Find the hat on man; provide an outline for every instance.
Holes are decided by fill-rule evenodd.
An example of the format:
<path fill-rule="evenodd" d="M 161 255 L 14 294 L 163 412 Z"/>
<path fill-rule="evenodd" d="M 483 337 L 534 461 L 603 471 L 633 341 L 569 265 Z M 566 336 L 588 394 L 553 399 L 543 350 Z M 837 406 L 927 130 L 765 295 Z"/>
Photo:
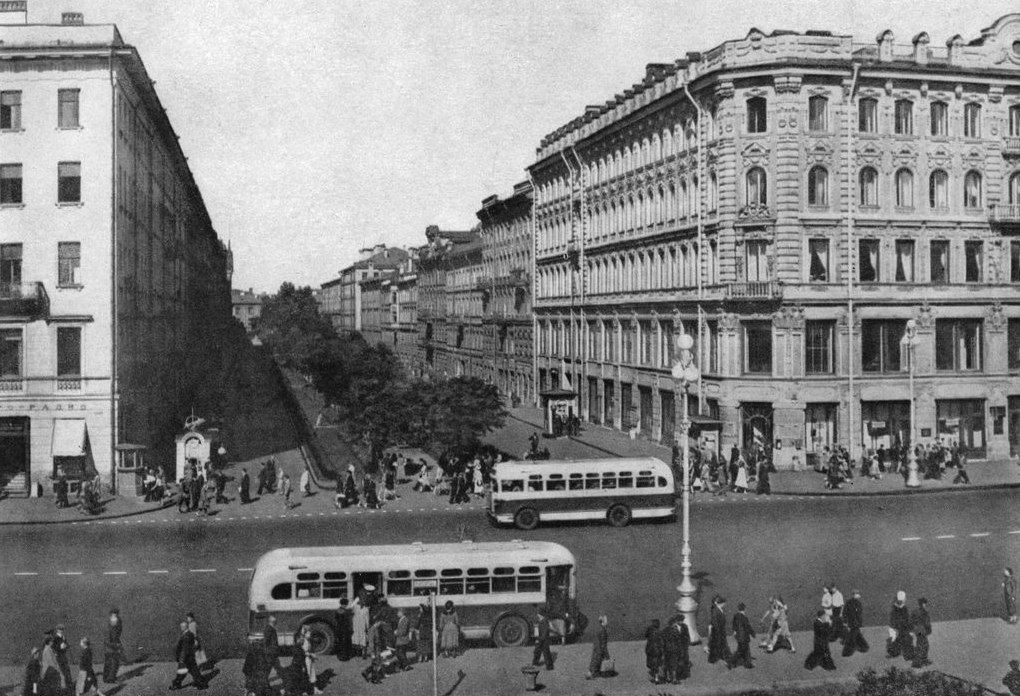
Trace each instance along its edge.
<path fill-rule="evenodd" d="M 896 601 L 901 602 L 905 602 L 906 600 L 906 593 L 903 591 L 898 591 L 896 595 Z"/>

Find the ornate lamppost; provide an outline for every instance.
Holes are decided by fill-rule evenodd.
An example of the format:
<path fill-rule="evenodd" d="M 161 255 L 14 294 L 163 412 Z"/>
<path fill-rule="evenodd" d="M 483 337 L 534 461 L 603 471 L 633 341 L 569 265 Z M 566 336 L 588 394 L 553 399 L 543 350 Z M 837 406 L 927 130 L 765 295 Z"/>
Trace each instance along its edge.
<path fill-rule="evenodd" d="M 672 374 L 681 390 L 681 419 L 679 425 L 679 431 L 683 477 L 682 502 L 682 560 L 681 564 L 682 580 L 677 589 L 680 596 L 676 604 L 677 608 L 689 630 L 692 644 L 698 644 L 701 640 L 696 624 L 696 615 L 698 604 L 695 598 L 696 588 L 691 577 L 690 511 L 691 478 L 690 467 L 689 434 L 691 423 L 688 411 L 688 394 L 690 385 L 697 382 L 701 374 L 694 361 L 692 351 L 694 340 L 689 334 L 685 333 L 677 337 L 678 359 L 672 369 Z"/>
<path fill-rule="evenodd" d="M 918 476 L 918 465 L 916 452 L 917 440 L 917 428 L 916 399 L 914 383 L 916 346 L 918 342 L 917 333 L 917 322 L 913 319 L 909 319 L 906 323 L 906 330 L 900 345 L 906 350 L 908 362 L 908 370 L 910 405 L 910 441 L 907 456 L 908 477 L 905 482 L 906 487 L 920 487 L 920 482 Z"/>

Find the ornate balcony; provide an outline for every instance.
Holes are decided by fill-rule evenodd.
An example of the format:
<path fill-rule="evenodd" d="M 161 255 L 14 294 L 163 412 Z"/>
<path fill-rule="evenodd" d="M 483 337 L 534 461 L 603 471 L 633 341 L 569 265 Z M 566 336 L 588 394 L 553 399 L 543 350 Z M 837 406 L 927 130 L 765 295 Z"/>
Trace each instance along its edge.
<path fill-rule="evenodd" d="M 728 283 L 705 287 L 706 297 L 732 302 L 738 302 L 777 301 L 783 298 L 783 289 L 782 284 L 776 281 L 754 281 L 750 282 Z"/>
<path fill-rule="evenodd" d="M 1002 152 L 1004 156 L 1020 157 L 1020 136 L 1004 136 Z"/>
<path fill-rule="evenodd" d="M 1010 232 L 1020 233 L 1020 204 L 995 204 L 990 206 L 989 219 L 990 224 L 1001 227 Z"/>
<path fill-rule="evenodd" d="M 17 317 L 23 317 L 33 319 L 45 317 L 49 315 L 49 302 L 47 293 L 42 283 L 38 282 L 31 282 L 27 283 L 0 283 L 0 316 Z"/>

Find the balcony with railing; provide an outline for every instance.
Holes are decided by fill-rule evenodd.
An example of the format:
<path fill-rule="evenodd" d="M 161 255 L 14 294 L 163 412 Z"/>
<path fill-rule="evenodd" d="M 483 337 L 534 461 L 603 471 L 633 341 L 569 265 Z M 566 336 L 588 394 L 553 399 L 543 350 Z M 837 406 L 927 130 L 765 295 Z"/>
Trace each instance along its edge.
<path fill-rule="evenodd" d="M 994 225 L 1009 228 L 1020 233 L 1020 204 L 999 204 L 990 205 L 989 218 L 989 222 Z"/>
<path fill-rule="evenodd" d="M 1020 136 L 1004 136 L 1002 152 L 1004 156 L 1020 157 Z"/>
<path fill-rule="evenodd" d="M 49 313 L 49 299 L 42 282 L 30 282 L 28 283 L 0 283 L 0 316 L 35 318 L 47 317 Z"/>
<path fill-rule="evenodd" d="M 721 299 L 725 301 L 743 302 L 748 301 L 770 301 L 781 300 L 783 296 L 783 289 L 782 284 L 776 281 L 751 281 L 743 282 L 718 284 L 705 287 L 705 296 L 710 299 Z"/>

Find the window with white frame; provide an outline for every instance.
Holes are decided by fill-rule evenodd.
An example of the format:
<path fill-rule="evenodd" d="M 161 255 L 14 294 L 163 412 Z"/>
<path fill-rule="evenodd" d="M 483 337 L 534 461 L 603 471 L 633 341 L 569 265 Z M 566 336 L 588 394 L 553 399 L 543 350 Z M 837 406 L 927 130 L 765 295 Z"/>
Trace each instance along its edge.
<path fill-rule="evenodd" d="M 808 240 L 809 268 L 809 282 L 825 283 L 830 282 L 830 273 L 829 240 L 824 238 L 813 238 Z"/>

